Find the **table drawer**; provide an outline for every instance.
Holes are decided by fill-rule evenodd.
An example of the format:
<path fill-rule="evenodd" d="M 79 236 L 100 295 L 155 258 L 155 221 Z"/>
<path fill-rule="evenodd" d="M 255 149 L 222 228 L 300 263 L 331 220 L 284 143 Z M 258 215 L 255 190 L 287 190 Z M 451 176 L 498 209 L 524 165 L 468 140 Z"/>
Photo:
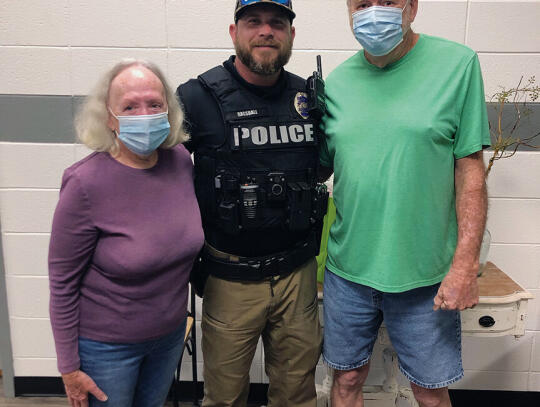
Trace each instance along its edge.
<path fill-rule="evenodd" d="M 461 313 L 462 323 L 462 332 L 465 334 L 480 336 L 486 335 L 493 336 L 513 334 L 516 329 L 517 322 L 521 316 L 518 303 L 506 304 L 478 304 L 475 308 L 466 310 Z"/>

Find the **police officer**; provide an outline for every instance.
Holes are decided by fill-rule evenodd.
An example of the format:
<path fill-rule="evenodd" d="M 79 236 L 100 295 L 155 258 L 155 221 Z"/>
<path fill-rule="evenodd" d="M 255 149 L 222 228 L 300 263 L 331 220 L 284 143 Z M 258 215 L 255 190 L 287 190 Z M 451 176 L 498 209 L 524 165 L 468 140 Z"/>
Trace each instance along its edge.
<path fill-rule="evenodd" d="M 325 192 L 317 184 L 317 122 L 308 107 L 309 101 L 305 80 L 282 69 L 290 58 L 295 31 L 292 22 L 295 16 L 290 0 L 236 0 L 235 23 L 228 28 L 237 53 L 222 64 L 179 86 L 177 92 L 185 110 L 188 130 L 192 138 L 187 147 L 195 156 L 195 185 L 203 220 L 206 241 L 199 273 L 210 273 L 204 288 L 202 326 L 205 392 L 203 406 L 246 406 L 249 387 L 249 373 L 259 338 L 263 338 L 266 373 L 269 377 L 268 406 L 316 406 L 314 375 L 321 348 L 321 332 L 318 315 L 315 255 L 318 250 L 314 230 L 325 212 Z"/>

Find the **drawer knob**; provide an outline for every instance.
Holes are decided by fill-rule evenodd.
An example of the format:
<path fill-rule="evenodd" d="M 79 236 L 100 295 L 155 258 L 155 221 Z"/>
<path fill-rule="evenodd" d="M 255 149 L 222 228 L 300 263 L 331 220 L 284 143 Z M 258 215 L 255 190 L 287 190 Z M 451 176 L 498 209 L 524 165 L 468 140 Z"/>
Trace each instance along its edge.
<path fill-rule="evenodd" d="M 483 327 L 488 328 L 493 326 L 494 324 L 495 326 L 495 321 L 493 317 L 489 316 L 484 316 L 479 319 L 479 324 Z"/>

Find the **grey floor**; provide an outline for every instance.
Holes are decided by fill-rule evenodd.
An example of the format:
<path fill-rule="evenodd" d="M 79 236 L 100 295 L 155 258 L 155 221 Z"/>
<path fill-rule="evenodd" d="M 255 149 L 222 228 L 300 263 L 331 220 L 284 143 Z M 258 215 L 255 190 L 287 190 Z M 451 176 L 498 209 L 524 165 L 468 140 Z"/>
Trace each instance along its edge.
<path fill-rule="evenodd" d="M 36 406 L 61 407 L 67 407 L 68 405 L 67 399 L 63 397 L 20 397 L 12 398 L 8 399 L 4 397 L 3 379 L 0 376 L 0 407 Z M 180 403 L 180 407 L 193 407 L 192 403 Z M 172 402 L 167 402 L 164 407 L 172 407 Z M 257 405 L 249 405 L 252 407 L 260 407 Z"/>
<path fill-rule="evenodd" d="M 67 407 L 68 405 L 67 399 L 63 397 L 22 397 L 10 398 L 8 399 L 4 397 L 4 390 L 3 385 L 2 378 L 0 378 L 0 407 L 36 406 L 59 407 Z M 190 407 L 193 405 L 190 403 L 180 403 L 181 407 Z M 164 407 L 172 407 L 172 402 L 167 402 Z"/>

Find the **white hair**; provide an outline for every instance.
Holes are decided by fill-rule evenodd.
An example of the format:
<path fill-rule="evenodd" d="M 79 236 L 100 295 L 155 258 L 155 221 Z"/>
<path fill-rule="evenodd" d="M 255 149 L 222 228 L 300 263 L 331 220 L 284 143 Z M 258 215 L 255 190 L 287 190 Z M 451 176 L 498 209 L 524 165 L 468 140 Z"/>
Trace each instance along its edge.
<path fill-rule="evenodd" d="M 113 80 L 124 70 L 133 66 L 141 66 L 149 70 L 159 78 L 163 86 L 168 107 L 168 117 L 170 125 L 170 133 L 160 148 L 171 148 L 188 140 L 189 136 L 184 130 L 183 125 L 184 116 L 176 97 L 158 66 L 149 61 L 131 59 L 124 59 L 115 65 L 101 77 L 94 88 L 86 98 L 84 103 L 75 118 L 75 127 L 77 135 L 81 142 L 94 151 L 104 151 L 115 155 L 118 151 L 119 147 L 117 139 L 112 131 L 107 125 L 109 114 L 107 107 L 110 87 Z"/>

